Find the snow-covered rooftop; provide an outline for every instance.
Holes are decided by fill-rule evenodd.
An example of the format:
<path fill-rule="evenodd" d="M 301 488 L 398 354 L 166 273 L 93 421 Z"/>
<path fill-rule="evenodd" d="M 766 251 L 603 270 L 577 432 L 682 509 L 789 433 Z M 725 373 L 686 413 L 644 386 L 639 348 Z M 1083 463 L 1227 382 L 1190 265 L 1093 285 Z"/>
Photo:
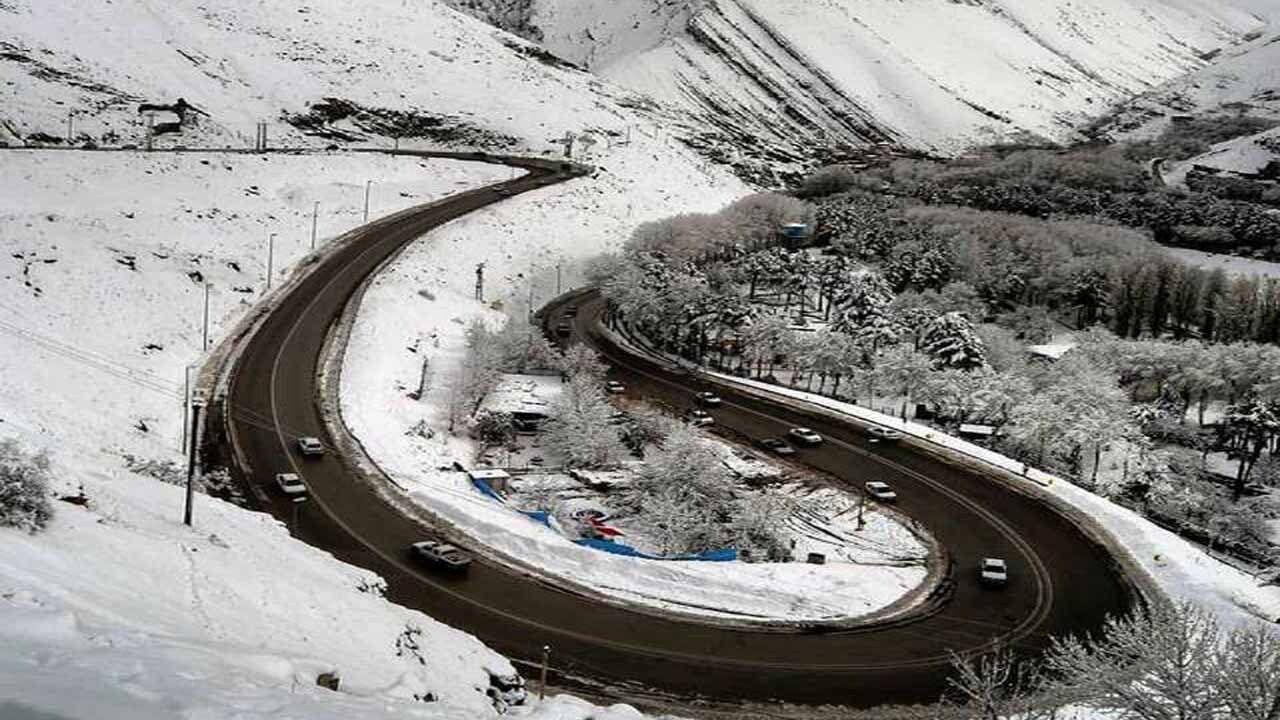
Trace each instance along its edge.
<path fill-rule="evenodd" d="M 548 416 L 552 405 L 563 393 L 564 385 L 560 375 L 544 375 L 504 374 L 499 384 L 486 398 L 483 407 L 491 411 L 525 415 Z"/>

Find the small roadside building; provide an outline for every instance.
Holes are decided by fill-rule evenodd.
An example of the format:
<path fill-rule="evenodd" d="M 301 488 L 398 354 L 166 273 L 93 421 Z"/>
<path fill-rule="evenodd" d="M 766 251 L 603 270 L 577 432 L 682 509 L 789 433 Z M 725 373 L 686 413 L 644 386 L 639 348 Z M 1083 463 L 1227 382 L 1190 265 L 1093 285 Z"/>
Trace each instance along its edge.
<path fill-rule="evenodd" d="M 489 393 L 481 407 L 486 410 L 511 414 L 517 431 L 535 431 L 550 415 L 550 409 L 565 389 L 561 375 L 504 374 L 495 389 Z"/>

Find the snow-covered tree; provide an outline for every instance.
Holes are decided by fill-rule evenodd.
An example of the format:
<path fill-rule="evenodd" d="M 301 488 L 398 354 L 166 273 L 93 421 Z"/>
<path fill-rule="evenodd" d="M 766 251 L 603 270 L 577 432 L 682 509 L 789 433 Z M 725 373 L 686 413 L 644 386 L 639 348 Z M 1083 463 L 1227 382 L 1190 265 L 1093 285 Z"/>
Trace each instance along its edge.
<path fill-rule="evenodd" d="M 1250 623 L 1223 630 L 1208 610 L 1189 604 L 1155 603 L 1123 618 L 1109 619 L 1102 633 L 1094 637 L 1057 639 L 1046 657 L 1046 668 L 1055 678 L 1055 693 L 1117 720 L 1276 720 L 1280 715 L 1280 647 L 1273 629 L 1259 623 Z"/>
<path fill-rule="evenodd" d="M 739 335 L 743 345 L 743 359 L 749 365 L 755 365 L 757 377 L 764 374 L 767 368 L 770 373 L 776 357 L 785 353 L 788 348 L 787 342 L 790 337 L 790 331 L 786 319 L 774 313 L 765 313 L 757 317 L 743 328 Z"/>
<path fill-rule="evenodd" d="M 792 559 L 787 522 L 796 511 L 796 501 L 789 496 L 776 492 L 764 491 L 751 493 L 739 499 L 734 508 L 734 516 L 730 525 L 736 547 L 740 550 L 748 550 L 753 558 L 777 562 L 785 562 Z"/>
<path fill-rule="evenodd" d="M 709 507 L 692 496 L 688 488 L 680 485 L 673 484 L 653 488 L 645 497 L 643 518 L 649 532 L 657 542 L 661 553 L 665 555 L 680 555 L 705 550 L 708 533 L 716 529 L 716 521 Z"/>
<path fill-rule="evenodd" d="M 960 708 L 964 717 L 985 720 L 1054 720 L 1062 704 L 1042 692 L 1048 684 L 1039 667 L 1028 661 L 1017 657 L 1012 652 L 994 644 L 991 650 L 978 656 L 968 657 L 952 654 L 953 672 L 948 680 L 950 692 L 945 695 L 940 709 Z"/>
<path fill-rule="evenodd" d="M 502 328 L 493 339 L 497 365 L 503 372 L 522 373 L 532 370 L 542 370 L 554 368 L 559 355 L 554 346 L 539 327 L 520 319 L 508 317 Z"/>
<path fill-rule="evenodd" d="M 980 368 L 986 365 L 985 347 L 972 322 L 958 312 L 949 312 L 934 319 L 925 330 L 921 339 L 921 349 L 936 360 L 940 367 L 966 369 Z"/>
<path fill-rule="evenodd" d="M 53 508 L 49 497 L 50 487 L 50 464 L 45 453 L 33 454 L 25 452 L 14 439 L 0 440 L 0 527 L 11 527 L 31 533 L 35 533 L 43 529 L 53 517 Z"/>
<path fill-rule="evenodd" d="M 568 347 L 556 360 L 556 367 L 568 377 L 579 377 L 590 378 L 598 382 L 603 379 L 607 371 L 607 366 L 597 353 L 589 347 L 579 342 Z"/>
<path fill-rule="evenodd" d="M 883 277 L 877 273 L 868 271 L 853 271 L 834 283 L 831 292 L 836 309 L 833 315 L 833 328 L 849 334 L 856 334 L 859 329 L 886 314 L 893 297 L 892 289 Z"/>
<path fill-rule="evenodd" d="M 1240 460 L 1233 489 L 1234 496 L 1237 501 L 1242 495 L 1252 466 L 1280 431 L 1280 408 L 1277 404 L 1263 401 L 1257 398 L 1251 398 L 1243 402 L 1230 406 L 1222 422 L 1227 436 L 1240 453 Z"/>
<path fill-rule="evenodd" d="M 597 468 L 615 465 L 627 452 L 620 439 L 616 428 L 610 421 L 615 412 L 596 379 L 589 377 L 572 377 L 560 397 L 553 402 L 549 412 L 550 418 L 545 425 L 544 443 L 552 451 L 565 458 L 565 464 L 570 467 Z"/>
<path fill-rule="evenodd" d="M 1069 356 L 1057 362 L 1045 375 L 1040 385 L 1012 410 L 1007 435 L 1009 440 L 1041 464 L 1052 460 L 1063 464 L 1078 473 L 1083 465 L 1082 451 L 1087 447 L 1093 448 L 1096 461 L 1103 447 L 1113 442 L 1138 434 L 1130 416 L 1128 401 L 1114 376 L 1096 366 L 1083 356 Z"/>
<path fill-rule="evenodd" d="M 871 371 L 864 376 L 876 389 L 871 389 L 872 401 L 877 394 L 877 389 L 883 394 L 900 396 L 902 400 L 902 412 L 905 418 L 908 405 L 915 396 L 929 374 L 935 370 L 929 357 L 904 344 L 892 347 L 875 357 L 874 366 Z"/>

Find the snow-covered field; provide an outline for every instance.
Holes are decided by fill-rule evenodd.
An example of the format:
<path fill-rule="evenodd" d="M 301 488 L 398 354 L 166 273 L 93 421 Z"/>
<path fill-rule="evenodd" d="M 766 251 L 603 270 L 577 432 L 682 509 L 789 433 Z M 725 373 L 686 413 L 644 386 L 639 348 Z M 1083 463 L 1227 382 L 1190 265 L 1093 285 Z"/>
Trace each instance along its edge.
<path fill-rule="evenodd" d="M 1256 276 L 1266 278 L 1280 277 L 1280 263 L 1266 261 L 1181 248 L 1166 248 L 1167 252 L 1190 265 L 1210 270 L 1220 268 L 1229 275 L 1242 276 Z"/>
<path fill-rule="evenodd" d="M 274 248 L 273 276 L 278 284 L 297 261 L 310 253 L 312 216 L 318 202 L 318 245 L 362 223 L 365 179 L 375 180 L 370 192 L 371 218 L 509 176 L 507 168 L 442 160 L 425 161 L 370 155 L 275 155 L 53 151 L 8 151 L 0 167 L 0 307 L 6 352 L 0 354 L 0 406 L 6 411 L 0 434 L 20 434 L 36 444 L 116 457 L 125 452 L 148 457 L 181 459 L 182 404 L 186 368 L 201 356 L 204 283 L 210 284 L 210 347 L 265 291 L 268 245 Z"/>

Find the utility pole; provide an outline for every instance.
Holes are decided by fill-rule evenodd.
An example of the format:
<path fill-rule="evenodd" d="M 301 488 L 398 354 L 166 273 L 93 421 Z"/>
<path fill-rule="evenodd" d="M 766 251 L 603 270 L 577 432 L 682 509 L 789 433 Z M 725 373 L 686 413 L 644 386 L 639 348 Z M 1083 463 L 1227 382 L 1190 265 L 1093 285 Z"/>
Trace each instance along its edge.
<path fill-rule="evenodd" d="M 475 299 L 479 301 L 484 301 L 484 271 L 485 263 L 481 262 L 476 267 L 476 272 Z"/>
<path fill-rule="evenodd" d="M 528 320 L 531 324 L 534 319 L 534 284 L 532 274 L 530 272 L 529 279 L 528 308 Z"/>
<path fill-rule="evenodd" d="M 313 205 L 313 213 L 311 233 L 311 248 L 313 251 L 316 247 L 317 238 L 319 201 L 315 201 Z"/>
<path fill-rule="evenodd" d="M 551 651 L 551 647 L 545 644 L 542 648 L 542 661 L 540 677 L 539 692 L 539 700 L 544 700 L 547 684 L 547 678 L 549 662 L 549 658 Z"/>
<path fill-rule="evenodd" d="M 188 526 L 192 526 L 193 516 L 193 503 L 195 476 L 197 464 L 197 452 L 199 444 L 200 412 L 205 405 L 204 398 L 197 395 L 191 399 L 191 436 L 188 445 L 188 462 L 185 497 L 184 516 L 183 523 Z"/>
<path fill-rule="evenodd" d="M 268 242 L 267 265 L 267 270 L 266 287 L 268 290 L 271 288 L 273 272 L 274 238 L 276 237 L 276 233 L 270 233 Z"/>
<path fill-rule="evenodd" d="M 184 370 L 184 391 L 182 403 L 183 408 L 182 431 L 182 452 L 185 454 L 188 450 L 188 436 L 189 408 L 191 400 L 190 380 L 191 366 L 187 365 Z"/>
<path fill-rule="evenodd" d="M 369 208 L 370 192 L 372 181 L 371 179 L 366 181 L 364 199 L 364 222 L 367 223 L 369 218 Z"/>
<path fill-rule="evenodd" d="M 67 137 L 66 137 L 68 145 L 72 144 L 74 142 L 73 119 L 75 110 L 69 110 L 67 117 Z"/>
<path fill-rule="evenodd" d="M 202 336 L 202 351 L 207 352 L 209 345 L 209 318 L 210 296 L 210 283 L 206 280 L 204 284 L 203 321 L 202 325 L 203 329 Z"/>
<path fill-rule="evenodd" d="M 418 388 L 413 395 L 413 399 L 417 400 L 421 400 L 425 398 L 427 389 L 428 381 L 430 377 L 430 357 L 424 357 L 422 363 Z"/>
<path fill-rule="evenodd" d="M 145 148 L 148 152 L 153 150 L 154 130 L 154 113 L 148 112 L 146 118 L 146 129 Z"/>

